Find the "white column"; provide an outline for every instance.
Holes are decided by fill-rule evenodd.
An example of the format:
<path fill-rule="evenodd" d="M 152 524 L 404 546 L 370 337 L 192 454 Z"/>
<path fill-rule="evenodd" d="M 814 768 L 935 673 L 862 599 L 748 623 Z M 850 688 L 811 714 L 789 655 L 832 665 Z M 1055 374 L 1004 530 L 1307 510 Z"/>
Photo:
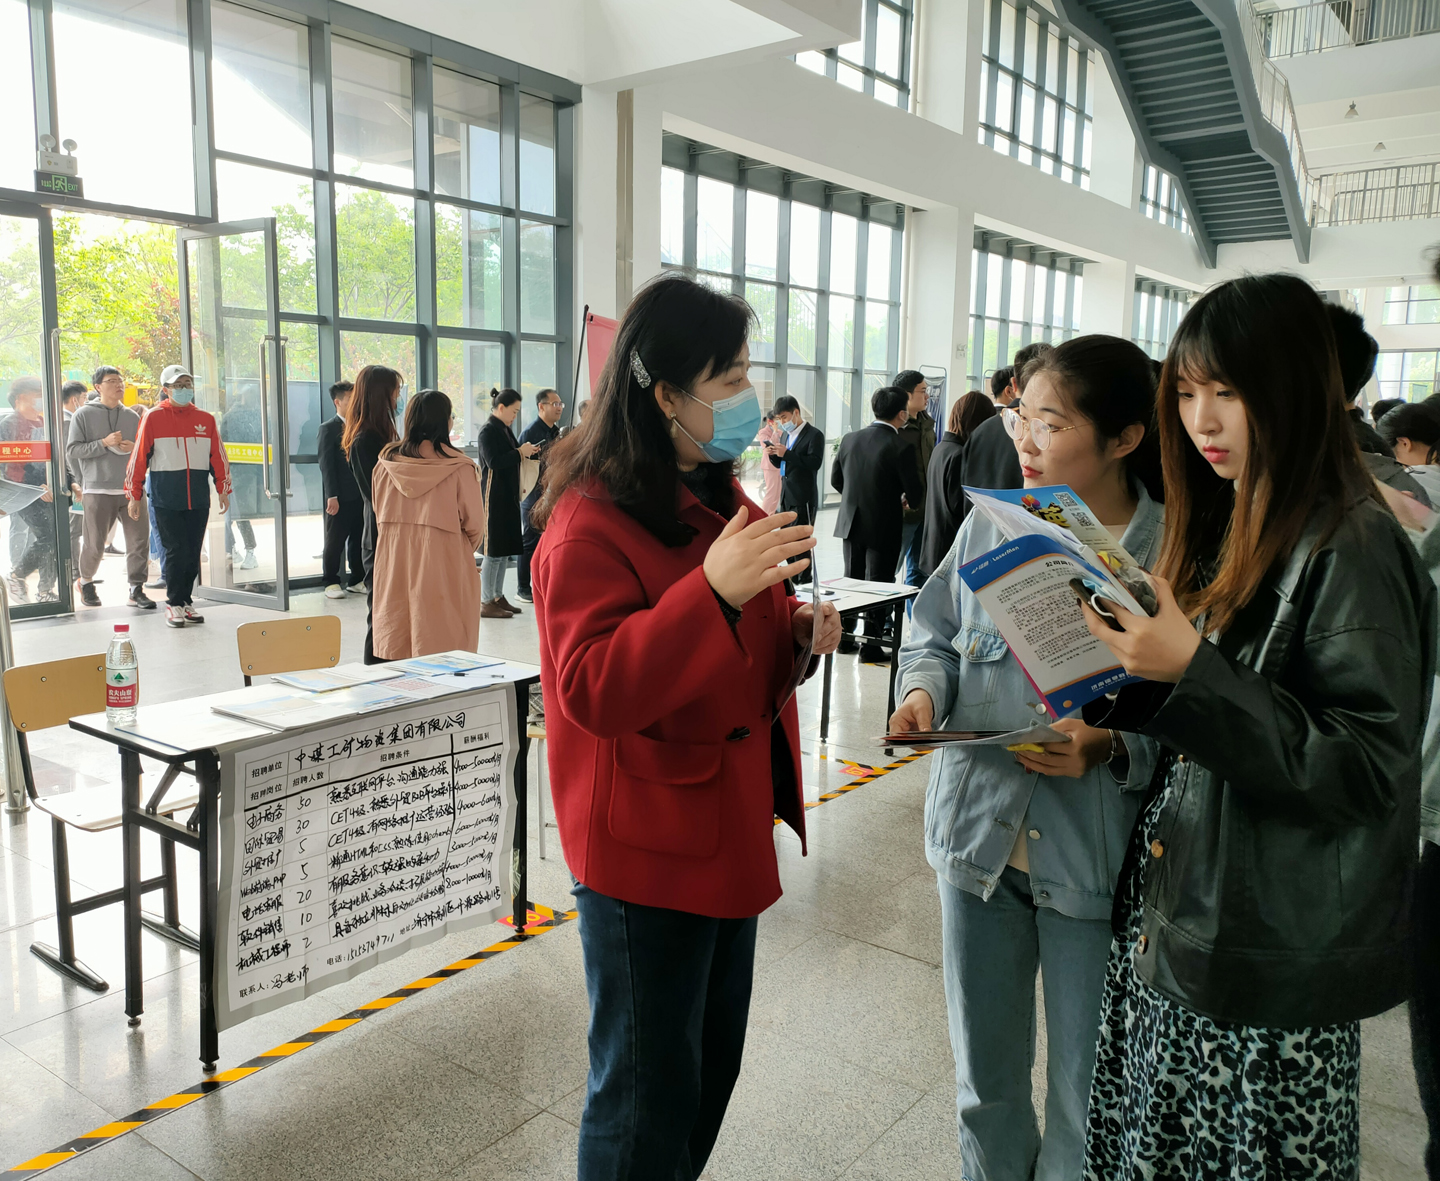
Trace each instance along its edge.
<path fill-rule="evenodd" d="M 634 139 L 633 156 L 634 178 L 633 203 L 633 280 L 637 289 L 660 271 L 662 112 L 658 87 L 643 87 L 634 90 Z M 610 274 L 614 273 L 612 246 Z"/>
<path fill-rule="evenodd" d="M 1092 75 L 1094 87 L 1091 177 L 1091 191 L 1130 209 L 1138 209 L 1138 192 L 1135 187 L 1137 151 L 1134 136 L 1120 98 L 1107 69 L 1101 60 Z"/>
<path fill-rule="evenodd" d="M 949 372 L 948 402 L 964 393 L 973 229 L 973 214 L 948 205 L 926 210 L 913 210 L 908 214 L 906 232 L 911 238 L 909 249 L 910 264 L 904 296 L 906 311 L 906 332 L 902 344 L 902 368 L 916 368 L 925 365 L 942 366 Z"/>
<path fill-rule="evenodd" d="M 577 340 L 579 329 L 578 313 L 587 303 L 595 314 L 615 317 L 616 177 L 616 100 L 614 91 L 599 91 L 584 87 L 581 102 L 577 107 L 579 157 L 577 170 L 576 217 L 577 259 L 576 278 Z"/>
<path fill-rule="evenodd" d="M 1135 268 L 1133 261 L 1108 260 L 1085 265 L 1080 325 L 1081 334 L 1102 333 L 1130 339 L 1132 326 Z"/>

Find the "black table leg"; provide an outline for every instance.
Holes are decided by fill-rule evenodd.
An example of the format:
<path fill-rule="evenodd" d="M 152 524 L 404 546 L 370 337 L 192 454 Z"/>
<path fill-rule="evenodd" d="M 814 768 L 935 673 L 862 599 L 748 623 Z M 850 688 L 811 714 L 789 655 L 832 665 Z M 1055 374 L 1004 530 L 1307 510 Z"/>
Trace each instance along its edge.
<path fill-rule="evenodd" d="M 525 929 L 528 922 L 528 727 L 530 683 L 515 685 L 518 737 L 514 779 L 516 795 L 514 832 L 515 868 L 514 873 L 513 920 L 517 939 L 525 939 Z"/>
<path fill-rule="evenodd" d="M 896 697 L 896 685 L 898 673 L 898 656 L 901 644 L 902 629 L 905 616 L 905 600 L 895 602 L 893 609 L 893 615 L 886 719 L 885 725 L 888 732 L 889 726 L 889 719 L 893 716 L 897 706 Z M 893 755 L 894 747 L 886 747 L 886 756 Z"/>
<path fill-rule="evenodd" d="M 833 659 L 833 654 L 828 654 L 823 657 L 822 686 L 822 700 L 819 739 L 822 744 L 828 742 L 828 730 L 831 702 L 831 687 Z"/>
<path fill-rule="evenodd" d="M 218 876 L 220 863 L 218 845 L 220 781 L 219 759 L 213 751 L 202 751 L 196 755 L 196 770 L 200 793 L 199 843 L 201 908 L 200 921 L 200 1058 L 204 1072 L 214 1072 L 218 1063 L 218 1032 L 214 990 L 216 977 L 216 941 L 218 922 Z"/>
<path fill-rule="evenodd" d="M 140 841 L 141 831 L 138 822 L 141 805 L 141 767 L 139 753 L 121 746 L 122 798 L 123 935 L 125 961 L 125 1010 L 130 1026 L 139 1025 L 144 1007 L 141 933 L 142 875 Z"/>

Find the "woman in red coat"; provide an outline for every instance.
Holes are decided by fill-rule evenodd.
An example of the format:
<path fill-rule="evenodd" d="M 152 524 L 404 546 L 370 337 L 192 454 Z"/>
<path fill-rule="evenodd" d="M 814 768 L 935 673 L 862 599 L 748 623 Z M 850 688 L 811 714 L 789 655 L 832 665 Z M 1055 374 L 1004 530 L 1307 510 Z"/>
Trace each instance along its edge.
<path fill-rule="evenodd" d="M 546 707 L 551 782 L 562 845 L 574 878 L 590 1006 L 590 1070 L 579 1147 L 579 1179 L 696 1178 L 706 1163 L 739 1071 L 748 1014 L 757 916 L 780 896 L 773 820 L 777 814 L 805 839 L 798 723 L 794 700 L 776 705 L 813 625 L 812 609 L 785 595 L 783 578 L 808 566 L 812 528 L 790 525 L 794 513 L 767 517 L 740 491 L 732 462 L 753 440 L 762 416 L 747 375 L 750 310 L 743 301 L 669 274 L 638 293 L 624 316 L 585 424 L 551 450 L 533 579 Z M 839 618 L 827 604 L 817 653 L 832 651 L 839 643 Z"/>

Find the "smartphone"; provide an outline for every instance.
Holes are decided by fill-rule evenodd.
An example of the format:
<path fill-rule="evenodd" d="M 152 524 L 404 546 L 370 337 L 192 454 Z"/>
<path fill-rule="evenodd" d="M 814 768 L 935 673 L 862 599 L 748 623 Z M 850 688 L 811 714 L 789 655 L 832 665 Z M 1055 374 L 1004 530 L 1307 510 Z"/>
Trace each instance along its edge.
<path fill-rule="evenodd" d="M 1078 576 L 1069 580 L 1068 586 L 1082 605 L 1089 607 L 1104 620 L 1114 630 L 1124 630 L 1113 613 L 1103 605 L 1105 601 L 1088 587 Z"/>

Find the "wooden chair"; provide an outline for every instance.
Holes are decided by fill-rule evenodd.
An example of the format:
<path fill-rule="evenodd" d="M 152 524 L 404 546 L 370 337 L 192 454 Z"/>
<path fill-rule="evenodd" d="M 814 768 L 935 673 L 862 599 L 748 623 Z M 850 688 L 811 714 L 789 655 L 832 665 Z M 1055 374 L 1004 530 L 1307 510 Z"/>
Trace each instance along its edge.
<path fill-rule="evenodd" d="M 73 916 L 123 901 L 124 887 L 95 893 L 78 901 L 72 898 L 69 868 L 67 825 L 90 833 L 119 828 L 122 820 L 120 788 L 115 784 L 41 797 L 36 789 L 29 749 L 29 735 L 66 723 L 72 715 L 102 711 L 106 705 L 105 656 L 101 654 L 15 667 L 4 672 L 4 697 L 16 730 L 25 789 L 34 806 L 51 817 L 58 948 L 36 940 L 29 950 L 60 973 L 93 991 L 107 991 L 108 983 L 74 955 Z M 179 924 L 174 842 L 161 838 L 162 873 L 141 883 L 141 892 L 164 891 L 164 919 L 142 916 L 144 926 L 198 952 L 198 938 Z M 166 794 L 183 768 L 179 764 L 168 768 L 146 807 L 169 816 L 198 805 L 198 784 L 170 799 Z"/>
<path fill-rule="evenodd" d="M 320 615 L 243 624 L 236 629 L 240 668 L 247 687 L 255 676 L 333 667 L 340 662 L 341 626 L 339 616 Z"/>

